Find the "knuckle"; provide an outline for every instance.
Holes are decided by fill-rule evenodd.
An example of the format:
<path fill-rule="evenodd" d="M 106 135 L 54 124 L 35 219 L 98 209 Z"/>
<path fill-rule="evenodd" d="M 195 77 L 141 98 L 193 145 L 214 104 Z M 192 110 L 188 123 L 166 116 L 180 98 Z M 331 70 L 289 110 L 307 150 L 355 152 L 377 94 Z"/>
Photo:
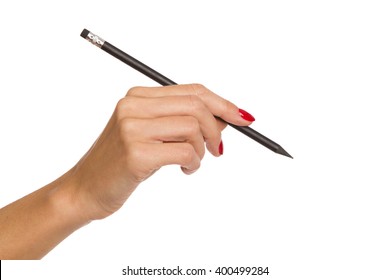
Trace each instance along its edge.
<path fill-rule="evenodd" d="M 227 101 L 229 100 L 223 99 L 222 102 L 222 108 L 223 112 L 224 112 L 228 113 L 231 109 L 232 106 L 230 105 L 232 105 L 231 102 Z"/>
<path fill-rule="evenodd" d="M 195 95 L 198 96 L 205 94 L 205 93 L 209 91 L 208 90 L 205 86 L 199 83 L 194 83 L 190 84 L 193 90 Z"/>
<path fill-rule="evenodd" d="M 123 141 L 128 142 L 131 138 L 131 136 L 137 134 L 137 131 L 138 125 L 136 120 L 131 118 L 123 118 L 119 120 L 118 121 L 118 125 L 119 135 L 120 139 L 125 140 Z"/>
<path fill-rule="evenodd" d="M 125 158 L 126 166 L 133 180 L 138 183 L 142 182 L 145 178 L 145 173 L 143 169 L 142 168 L 144 164 L 144 160 L 142 150 L 143 150 L 141 146 L 137 143 L 132 143 L 127 145 L 125 152 Z"/>
<path fill-rule="evenodd" d="M 204 112 L 206 109 L 206 107 L 203 102 L 198 96 L 194 95 L 189 95 L 188 98 L 189 98 L 189 102 L 191 106 L 191 110 L 194 112 L 199 112 L 204 113 Z"/>
<path fill-rule="evenodd" d="M 180 157 L 183 164 L 184 165 L 188 165 L 193 162 L 196 157 L 196 154 L 194 149 L 192 145 L 187 143 L 183 143 L 183 146 L 180 153 Z"/>
<path fill-rule="evenodd" d="M 203 144 L 202 148 L 203 147 L 199 153 L 199 157 L 201 161 L 204 157 L 205 155 L 205 149 Z"/>
<path fill-rule="evenodd" d="M 127 109 L 126 109 L 128 105 L 127 98 L 121 98 L 117 103 L 115 111 L 117 120 L 119 120 L 125 117 Z"/>
<path fill-rule="evenodd" d="M 135 86 L 135 87 L 130 88 L 127 92 L 126 96 L 136 96 L 140 94 L 140 92 L 142 92 L 143 87 L 139 86 Z"/>
<path fill-rule="evenodd" d="M 198 121 L 195 117 L 189 116 L 187 119 L 185 127 L 186 127 L 187 132 L 189 136 L 195 136 L 200 133 L 200 125 Z"/>
<path fill-rule="evenodd" d="M 127 96 L 125 97 L 120 99 L 117 103 L 115 111 L 116 111 L 116 116 L 117 120 L 120 120 L 128 117 L 130 112 L 134 111 L 137 107 L 138 105 L 137 101 L 139 101 L 139 98 L 132 96 Z"/>
<path fill-rule="evenodd" d="M 127 98 L 123 97 L 125 98 L 122 98 L 117 102 L 116 109 L 119 110 L 126 106 L 127 100 Z"/>

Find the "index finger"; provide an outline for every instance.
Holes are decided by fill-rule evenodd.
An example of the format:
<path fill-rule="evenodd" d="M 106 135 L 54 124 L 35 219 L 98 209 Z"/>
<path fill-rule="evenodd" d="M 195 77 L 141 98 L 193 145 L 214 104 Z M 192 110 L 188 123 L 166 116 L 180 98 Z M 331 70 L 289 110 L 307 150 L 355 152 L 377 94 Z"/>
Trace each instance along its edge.
<path fill-rule="evenodd" d="M 236 105 L 229 101 L 214 93 L 204 86 L 200 84 L 186 84 L 184 85 L 177 85 L 161 87 L 135 87 L 129 90 L 127 94 L 131 96 L 148 97 L 158 97 L 174 95 L 194 95 L 199 97 L 214 116 L 219 117 L 227 122 L 240 126 L 246 126 L 252 123 L 254 117 L 252 121 L 243 118 L 240 109 Z"/>

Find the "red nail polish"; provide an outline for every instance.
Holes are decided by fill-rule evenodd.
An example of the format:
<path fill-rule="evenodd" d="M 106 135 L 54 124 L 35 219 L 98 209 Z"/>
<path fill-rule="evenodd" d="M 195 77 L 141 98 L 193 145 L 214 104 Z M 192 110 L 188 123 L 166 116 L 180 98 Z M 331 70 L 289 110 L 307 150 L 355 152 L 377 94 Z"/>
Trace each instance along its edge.
<path fill-rule="evenodd" d="M 223 144 L 222 139 L 219 145 L 219 154 L 222 155 L 223 155 Z"/>
<path fill-rule="evenodd" d="M 240 116 L 245 120 L 252 122 L 255 121 L 255 118 L 249 113 L 242 109 L 239 109 Z"/>

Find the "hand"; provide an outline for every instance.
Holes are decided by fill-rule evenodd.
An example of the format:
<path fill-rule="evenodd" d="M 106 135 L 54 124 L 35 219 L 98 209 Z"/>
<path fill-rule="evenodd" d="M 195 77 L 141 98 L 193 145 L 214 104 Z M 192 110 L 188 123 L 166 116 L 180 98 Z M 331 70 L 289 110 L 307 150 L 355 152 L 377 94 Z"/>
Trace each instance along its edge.
<path fill-rule="evenodd" d="M 112 116 L 103 132 L 92 147 L 68 174 L 72 183 L 67 185 L 79 212 L 84 214 L 87 220 L 101 219 L 113 213 L 119 209 L 139 184 L 165 165 L 174 164 L 180 165 L 183 172 L 187 174 L 193 173 L 200 167 L 200 163 L 205 153 L 205 144 L 209 152 L 215 156 L 220 156 L 223 151 L 221 132 L 227 124 L 218 120 L 213 116 L 217 116 L 228 122 L 242 126 L 249 125 L 252 119 L 246 113 L 230 102 L 220 97 L 201 85 L 196 84 L 149 88 L 143 87 L 137 87 L 130 89 L 125 97 L 119 101 Z"/>
<path fill-rule="evenodd" d="M 227 125 L 213 117 L 217 116 L 235 125 L 248 125 L 255 119 L 249 114 L 200 85 L 194 85 L 149 88 L 138 87 L 130 90 L 125 98 L 121 99 L 103 132 L 83 158 L 68 172 L 53 182 L 0 209 L 0 259 L 37 259 L 42 257 L 70 234 L 92 220 L 104 218 L 118 210 L 137 186 L 164 165 L 173 164 L 180 165 L 184 173 L 191 174 L 198 169 L 205 152 L 205 144 L 210 153 L 218 157 L 222 152 L 221 130 Z"/>

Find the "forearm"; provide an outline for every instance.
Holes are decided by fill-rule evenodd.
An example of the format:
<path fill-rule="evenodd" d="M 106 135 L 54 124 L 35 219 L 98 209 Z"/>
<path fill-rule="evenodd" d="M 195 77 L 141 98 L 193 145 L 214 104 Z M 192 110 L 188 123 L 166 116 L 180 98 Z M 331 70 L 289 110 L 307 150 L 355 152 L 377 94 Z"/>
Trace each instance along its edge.
<path fill-rule="evenodd" d="M 70 234 L 87 223 L 72 205 L 72 198 L 67 189 L 71 188 L 68 174 L 66 174 L 52 183 L 0 209 L 0 259 L 40 259 Z"/>

